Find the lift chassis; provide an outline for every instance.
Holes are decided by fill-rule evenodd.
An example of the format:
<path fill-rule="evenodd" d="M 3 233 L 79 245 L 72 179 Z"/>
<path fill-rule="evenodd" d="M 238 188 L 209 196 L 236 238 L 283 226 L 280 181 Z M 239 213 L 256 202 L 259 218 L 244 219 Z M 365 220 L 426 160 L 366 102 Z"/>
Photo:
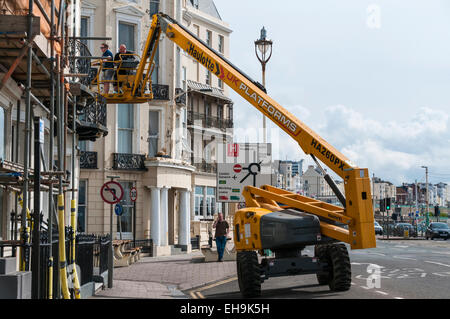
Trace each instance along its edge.
<path fill-rule="evenodd" d="M 259 188 L 249 186 L 244 189 L 246 208 L 236 212 L 234 218 L 234 241 L 237 254 L 237 268 L 240 289 L 244 297 L 259 296 L 261 292 L 261 282 L 270 277 L 276 276 L 315 273 L 320 284 L 328 284 L 332 290 L 346 290 L 350 288 L 351 275 L 350 262 L 345 242 L 353 249 L 362 249 L 376 247 L 373 212 L 369 173 L 367 168 L 359 168 L 346 157 L 269 96 L 263 86 L 252 79 L 217 52 L 211 48 L 179 23 L 166 15 L 161 13 L 154 15 L 139 65 L 120 79 L 124 83 L 120 94 L 102 94 L 108 103 L 142 103 L 152 99 L 153 93 L 144 91 L 147 87 L 151 90 L 151 75 L 154 69 L 153 61 L 161 34 L 176 44 L 245 99 L 259 111 L 269 118 L 297 142 L 304 152 L 310 155 L 323 171 L 325 178 L 343 206 L 337 206 L 266 185 Z M 326 165 L 343 180 L 345 194 L 341 193 L 329 175 L 321 168 L 319 161 Z M 308 245 L 314 245 L 315 249 L 314 257 L 302 256 L 301 251 Z M 265 254 L 269 249 L 275 257 Z"/>

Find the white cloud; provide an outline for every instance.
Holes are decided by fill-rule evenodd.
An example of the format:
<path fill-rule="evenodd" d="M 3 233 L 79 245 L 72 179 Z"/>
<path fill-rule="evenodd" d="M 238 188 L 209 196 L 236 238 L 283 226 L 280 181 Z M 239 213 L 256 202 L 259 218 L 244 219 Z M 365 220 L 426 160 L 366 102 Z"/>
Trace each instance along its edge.
<path fill-rule="evenodd" d="M 417 114 L 406 114 L 402 119 L 390 120 L 385 122 L 373 120 L 353 109 L 342 105 L 327 107 L 323 113 L 323 120 L 318 130 L 319 134 L 326 139 L 334 146 L 342 152 L 360 167 L 367 167 L 378 176 L 398 184 L 410 181 L 417 177 L 417 172 L 423 164 L 432 168 L 437 172 L 449 172 L 450 147 L 448 142 L 450 135 L 449 115 L 445 112 L 428 108 L 421 108 Z"/>
<path fill-rule="evenodd" d="M 322 112 L 310 109 L 301 105 L 291 105 L 286 107 L 292 114 L 303 122 L 345 155 L 353 162 L 360 167 L 368 167 L 370 173 L 397 184 L 404 182 L 411 182 L 424 176 L 422 165 L 428 166 L 432 172 L 450 175 L 450 167 L 449 163 L 450 155 L 450 118 L 448 114 L 442 111 L 424 107 L 414 114 L 406 114 L 400 119 L 375 120 L 352 108 L 342 105 L 336 105 L 325 108 Z M 282 131 L 274 124 L 270 122 L 268 126 L 268 141 L 273 143 L 273 159 L 286 159 L 295 160 L 306 159 L 305 165 L 313 163 L 303 152 L 297 142 Z M 236 123 L 235 138 L 240 142 L 248 141 L 253 142 L 262 141 L 261 116 L 260 112 L 243 112 Z M 245 129 L 238 129 L 243 122 Z"/>

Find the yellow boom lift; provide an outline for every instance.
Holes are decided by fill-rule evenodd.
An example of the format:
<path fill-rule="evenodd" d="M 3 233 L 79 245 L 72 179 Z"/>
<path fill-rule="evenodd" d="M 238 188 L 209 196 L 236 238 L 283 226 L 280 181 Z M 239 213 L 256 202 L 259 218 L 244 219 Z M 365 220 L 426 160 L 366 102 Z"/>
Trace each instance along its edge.
<path fill-rule="evenodd" d="M 347 158 L 269 96 L 264 87 L 252 79 L 199 39 L 187 29 L 167 15 L 161 13 L 154 15 L 143 53 L 135 68 L 128 69 L 127 75 L 117 75 L 117 81 L 121 83 L 122 92 L 117 94 L 102 94 L 108 103 L 142 103 L 152 99 L 151 86 L 151 74 L 153 70 L 153 60 L 162 33 L 229 86 L 293 138 L 306 154 L 310 154 L 324 174 L 326 180 L 343 206 L 334 205 L 266 185 L 260 188 L 248 186 L 243 191 L 247 207 L 237 211 L 234 217 L 234 241 L 237 254 L 237 271 L 240 290 L 244 297 L 252 297 L 261 295 L 261 282 L 270 277 L 299 274 L 316 274 L 319 284 L 328 285 L 332 291 L 340 291 L 349 290 L 351 283 L 351 268 L 346 243 L 353 249 L 376 248 L 370 181 L 368 169 L 355 166 Z M 344 180 L 345 197 L 339 190 L 332 179 L 321 167 L 318 159 Z M 302 256 L 301 251 L 308 245 L 315 245 L 315 257 Z M 266 250 L 271 250 L 274 254 L 270 256 L 266 255 Z M 97 78 L 98 85 L 103 82 Z M 145 87 L 151 90 L 146 93 Z M 258 252 L 262 259 L 258 260 Z"/>

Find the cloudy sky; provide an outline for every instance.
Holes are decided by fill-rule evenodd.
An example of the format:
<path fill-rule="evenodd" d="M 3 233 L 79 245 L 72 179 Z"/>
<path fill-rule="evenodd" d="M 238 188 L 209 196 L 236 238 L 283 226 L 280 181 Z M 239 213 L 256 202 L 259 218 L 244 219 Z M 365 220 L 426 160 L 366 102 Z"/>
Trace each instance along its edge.
<path fill-rule="evenodd" d="M 293 0 L 273 1 L 263 0 L 214 0 L 222 18 L 232 28 L 230 60 L 251 77 L 261 82 L 261 66 L 255 55 L 254 44 L 263 26 L 267 29 L 268 38 L 273 40 L 273 55 L 267 66 L 266 85 L 268 94 L 360 167 L 369 167 L 370 174 L 395 183 L 425 181 L 425 170 L 420 166 L 428 166 L 430 182 L 450 182 L 450 1 L 388 0 L 383 1 L 349 0 L 344 1 L 332 0 L 303 1 Z M 231 98 L 235 101 L 234 112 L 237 141 L 258 142 L 258 136 L 248 131 L 248 123 L 256 123 L 262 128 L 262 116 L 240 96 L 231 91 Z M 294 141 L 270 122 L 268 129 L 274 148 L 274 159 L 305 160 L 312 163 Z"/>

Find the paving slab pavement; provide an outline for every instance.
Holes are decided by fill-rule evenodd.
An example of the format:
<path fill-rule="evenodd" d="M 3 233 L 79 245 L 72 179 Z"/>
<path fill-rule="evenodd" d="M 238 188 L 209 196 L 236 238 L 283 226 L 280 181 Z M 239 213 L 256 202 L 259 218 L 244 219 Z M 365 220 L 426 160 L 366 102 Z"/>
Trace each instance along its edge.
<path fill-rule="evenodd" d="M 207 285 L 236 276 L 236 265 L 235 261 L 214 262 L 201 262 L 203 256 L 200 251 L 196 251 L 189 254 L 178 255 L 163 257 L 144 257 L 137 262 L 127 267 L 114 268 L 114 279 L 112 288 L 105 288 L 96 292 L 91 298 L 124 299 L 139 299 L 143 298 L 160 299 L 182 299 L 190 298 L 186 291 L 199 287 Z"/>

